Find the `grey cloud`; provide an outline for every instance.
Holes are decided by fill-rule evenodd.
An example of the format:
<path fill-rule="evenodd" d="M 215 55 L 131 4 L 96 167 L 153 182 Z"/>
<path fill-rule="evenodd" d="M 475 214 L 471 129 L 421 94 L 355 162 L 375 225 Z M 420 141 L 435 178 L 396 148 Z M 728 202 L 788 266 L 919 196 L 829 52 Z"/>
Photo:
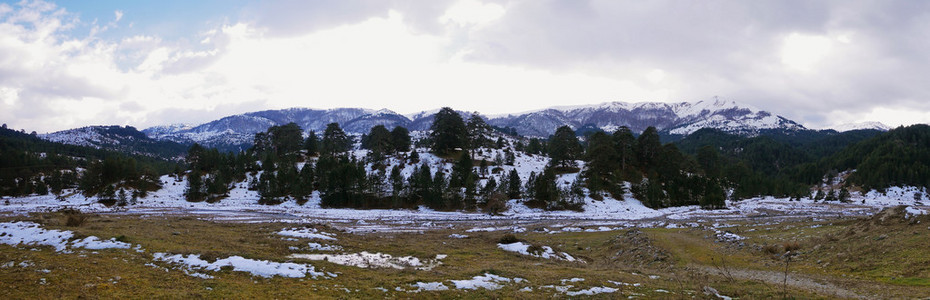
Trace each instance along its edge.
<path fill-rule="evenodd" d="M 834 111 L 865 111 L 877 106 L 894 106 L 927 109 L 929 104 L 913 100 L 930 98 L 930 86 L 921 83 L 929 76 L 930 24 L 930 2 L 910 1 L 601 1 L 515 1 L 507 2 L 508 12 L 493 25 L 469 35 L 470 60 L 487 63 L 516 65 L 557 71 L 582 71 L 627 80 L 641 80 L 641 75 L 623 71 L 638 68 L 659 68 L 684 80 L 674 96 L 679 101 L 703 99 L 719 95 L 775 112 L 815 126 L 829 125 L 830 119 L 821 115 Z M 835 65 L 809 75 L 772 71 L 782 63 L 778 53 L 783 38 L 792 33 L 820 35 L 841 33 L 845 31 L 853 32 L 854 51 L 850 51 L 842 65 Z"/>
<path fill-rule="evenodd" d="M 231 115 L 257 111 L 271 108 L 267 100 L 255 100 L 244 102 L 219 106 L 212 109 L 186 109 L 170 108 L 152 112 L 146 115 L 145 119 L 138 124 L 140 130 L 151 126 L 181 123 L 197 125 Z"/>

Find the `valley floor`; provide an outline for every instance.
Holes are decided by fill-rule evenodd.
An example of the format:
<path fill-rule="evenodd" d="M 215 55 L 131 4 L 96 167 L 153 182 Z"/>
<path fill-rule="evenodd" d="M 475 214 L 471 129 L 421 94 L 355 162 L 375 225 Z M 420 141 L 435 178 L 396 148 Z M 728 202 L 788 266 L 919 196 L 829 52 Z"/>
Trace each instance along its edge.
<path fill-rule="evenodd" d="M 421 210 L 371 210 L 323 209 L 313 200 L 303 206 L 287 203 L 277 206 L 258 206 L 246 189 L 236 189 L 231 197 L 215 204 L 184 202 L 170 181 L 167 187 L 132 206 L 108 208 L 75 194 L 61 201 L 49 196 L 3 199 L 0 205 L 0 297 L 5 299 L 42 298 L 193 298 L 489 298 L 733 298 L 913 298 L 930 296 L 930 215 L 909 189 L 891 189 L 885 194 L 857 195 L 850 204 L 763 198 L 728 203 L 729 209 L 710 211 L 687 207 L 652 210 L 633 200 L 588 200 L 585 212 L 546 212 L 529 209 L 514 201 L 503 215 Z"/>

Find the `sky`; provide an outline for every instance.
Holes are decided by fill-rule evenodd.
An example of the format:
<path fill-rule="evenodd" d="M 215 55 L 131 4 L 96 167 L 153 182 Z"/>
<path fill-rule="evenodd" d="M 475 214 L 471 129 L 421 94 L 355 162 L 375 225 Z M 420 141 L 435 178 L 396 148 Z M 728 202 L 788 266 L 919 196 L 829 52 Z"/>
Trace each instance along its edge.
<path fill-rule="evenodd" d="M 612 102 L 691 102 L 719 98 L 759 108 L 815 128 L 875 120 L 893 126 L 930 122 L 930 1 L 758 1 L 480 0 L 262 1 L 230 0 L 178 1 L 0 1 L 0 121 L 11 128 L 42 133 L 91 125 L 131 125 L 138 128 L 177 123 L 199 124 L 233 114 L 290 107 L 329 108 L 344 107 L 385 108 L 405 114 L 446 106 L 491 115 L 559 106 Z"/>

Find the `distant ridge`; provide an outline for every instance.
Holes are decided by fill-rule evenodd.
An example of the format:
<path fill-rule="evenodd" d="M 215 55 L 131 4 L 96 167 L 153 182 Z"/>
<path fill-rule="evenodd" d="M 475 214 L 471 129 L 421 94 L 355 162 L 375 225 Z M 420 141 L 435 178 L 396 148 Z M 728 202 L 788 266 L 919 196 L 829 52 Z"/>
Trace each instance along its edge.
<path fill-rule="evenodd" d="M 553 133 L 558 127 L 566 125 L 574 129 L 599 129 L 612 132 L 624 125 L 637 134 L 652 125 L 667 135 L 686 136 L 702 128 L 714 128 L 725 132 L 743 135 L 756 135 L 762 130 L 781 130 L 792 131 L 807 130 L 804 126 L 781 116 L 732 101 L 715 100 L 672 103 L 650 102 L 629 103 L 625 102 L 611 102 L 589 105 L 554 107 L 515 114 L 497 115 L 486 119 L 488 123 L 495 126 L 512 128 L 519 134 L 527 136 L 546 137 Z M 290 108 L 278 110 L 268 110 L 228 116 L 198 125 L 179 124 L 151 127 L 141 131 L 150 138 L 184 144 L 198 143 L 227 150 L 243 150 L 250 146 L 255 133 L 265 131 L 268 127 L 294 122 L 306 130 L 323 131 L 327 123 L 338 122 L 346 132 L 357 134 L 367 133 L 370 128 L 376 125 L 383 125 L 387 127 L 402 126 L 412 131 L 428 130 L 436 110 L 431 110 L 405 115 L 386 109 L 342 108 L 328 109 Z M 466 118 L 470 113 L 459 111 Z"/>

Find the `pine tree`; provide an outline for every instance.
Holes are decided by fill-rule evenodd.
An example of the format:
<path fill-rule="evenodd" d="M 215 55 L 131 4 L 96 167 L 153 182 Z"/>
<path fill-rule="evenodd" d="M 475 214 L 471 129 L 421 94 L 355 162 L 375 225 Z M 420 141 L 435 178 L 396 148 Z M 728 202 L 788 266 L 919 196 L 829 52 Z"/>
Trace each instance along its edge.
<path fill-rule="evenodd" d="M 431 147 L 433 152 L 441 155 L 445 155 L 456 149 L 464 149 L 467 145 L 467 133 L 465 124 L 460 115 L 449 107 L 443 107 L 434 117 L 430 134 L 432 141 Z"/>
<path fill-rule="evenodd" d="M 837 196 L 837 200 L 838 200 L 841 202 L 846 203 L 849 201 L 850 193 L 848 189 L 844 186 L 845 187 L 842 187 Z"/>
<path fill-rule="evenodd" d="M 636 151 L 639 162 L 644 170 L 648 170 L 654 168 L 657 163 L 662 151 L 662 146 L 658 132 L 655 127 L 650 126 L 643 132 L 637 140 L 637 146 Z"/>
<path fill-rule="evenodd" d="M 196 202 L 202 201 L 204 198 L 204 194 L 203 192 L 204 188 L 201 176 L 198 170 L 193 170 L 187 175 L 188 179 L 187 186 L 185 192 L 185 197 L 187 201 Z"/>
<path fill-rule="evenodd" d="M 452 172 L 450 178 L 450 187 L 456 188 L 459 187 L 464 187 L 466 182 L 467 177 L 472 173 L 473 161 L 471 157 L 467 151 L 464 151 L 461 155 L 460 159 L 457 162 L 453 167 Z"/>
<path fill-rule="evenodd" d="M 307 152 L 307 156 L 315 156 L 319 151 L 319 140 L 315 132 L 311 130 L 308 134 L 308 136 L 304 141 L 304 148 Z"/>
<path fill-rule="evenodd" d="M 390 177 L 391 189 L 392 207 L 397 208 L 401 207 L 400 199 L 403 197 L 404 183 L 404 179 L 401 173 L 401 169 L 399 165 L 394 165 L 391 171 Z"/>
<path fill-rule="evenodd" d="M 323 154 L 330 156 L 335 156 L 346 152 L 351 149 L 351 140 L 341 128 L 338 123 L 329 123 L 327 126 L 323 136 L 321 150 Z"/>
<path fill-rule="evenodd" d="M 396 126 L 391 132 L 391 142 L 394 147 L 396 152 L 405 152 L 410 150 L 411 142 L 411 138 L 408 129 L 404 127 L 400 126 Z"/>
<path fill-rule="evenodd" d="M 589 137 L 588 142 L 588 148 L 585 154 L 586 166 L 586 171 L 582 174 L 592 195 L 601 191 L 609 190 L 611 186 L 615 184 L 614 181 L 613 171 L 619 169 L 618 161 L 613 142 L 610 136 L 602 132 L 596 132 Z"/>
<path fill-rule="evenodd" d="M 567 126 L 563 126 L 558 128 L 553 136 L 549 139 L 549 157 L 551 158 L 550 165 L 562 169 L 575 167 L 575 161 L 578 157 L 581 150 L 581 146 L 573 130 Z"/>
<path fill-rule="evenodd" d="M 511 169 L 511 170 L 507 179 L 507 196 L 511 199 L 517 199 L 522 198 L 522 194 L 521 190 L 522 182 L 516 169 Z"/>
<path fill-rule="evenodd" d="M 486 146 L 491 142 L 488 138 L 492 129 L 477 112 L 471 115 L 466 125 L 467 132 L 468 146 L 471 149 L 475 149 Z"/>

